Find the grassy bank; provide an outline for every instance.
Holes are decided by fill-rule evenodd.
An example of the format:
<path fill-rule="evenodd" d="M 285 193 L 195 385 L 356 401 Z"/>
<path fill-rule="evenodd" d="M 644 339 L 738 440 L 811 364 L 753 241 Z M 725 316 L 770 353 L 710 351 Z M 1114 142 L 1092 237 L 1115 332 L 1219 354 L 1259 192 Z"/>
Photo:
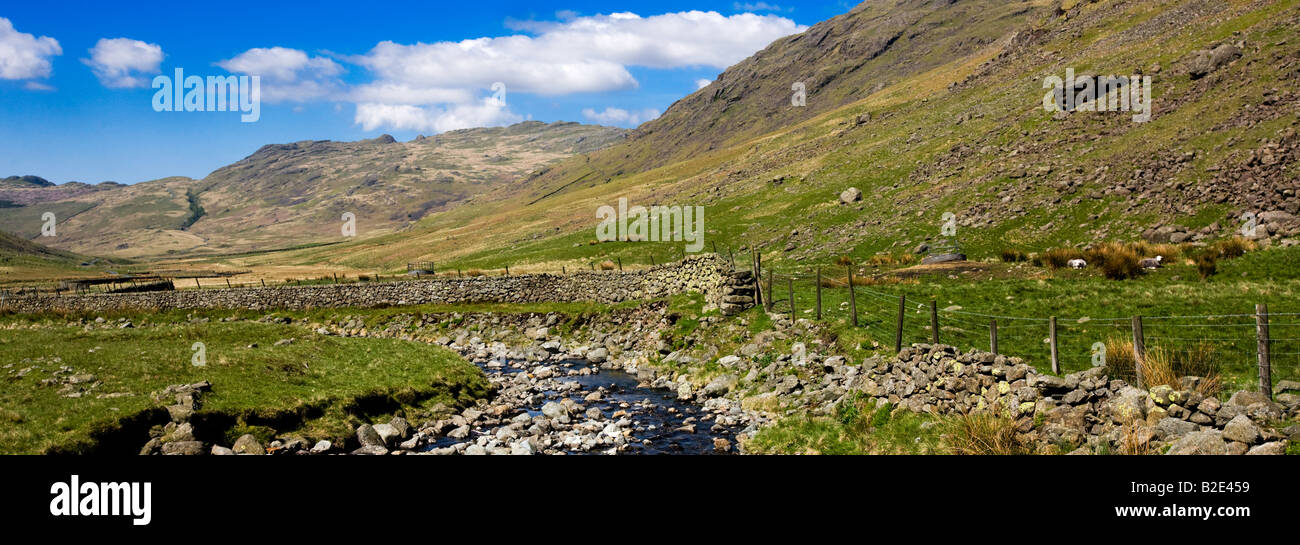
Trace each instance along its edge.
<path fill-rule="evenodd" d="M 220 415 L 213 420 L 229 421 L 232 432 L 251 431 L 262 435 L 295 433 L 310 439 L 346 440 L 355 424 L 372 414 L 411 413 L 441 404 L 452 406 L 486 396 L 489 386 L 482 372 L 452 352 L 425 344 L 384 339 L 361 339 L 320 336 L 290 325 L 238 322 L 168 324 L 138 328 L 96 327 L 88 329 L 56 325 L 0 330 L 0 362 L 6 379 L 0 383 L 0 453 L 28 453 L 93 450 L 95 439 L 123 430 L 123 421 L 157 406 L 148 395 L 171 384 L 211 381 L 214 389 L 203 397 L 201 414 Z M 194 342 L 205 344 L 206 366 L 192 364 Z M 60 395 L 85 388 L 80 398 Z M 293 338 L 294 342 L 276 346 L 277 341 Z M 134 316 L 162 322 L 164 317 Z"/>

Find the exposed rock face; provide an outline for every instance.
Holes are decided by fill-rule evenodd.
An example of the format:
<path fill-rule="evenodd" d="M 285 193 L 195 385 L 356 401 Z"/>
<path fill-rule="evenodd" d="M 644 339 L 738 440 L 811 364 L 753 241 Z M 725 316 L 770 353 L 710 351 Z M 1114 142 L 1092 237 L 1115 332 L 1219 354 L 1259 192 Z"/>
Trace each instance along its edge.
<path fill-rule="evenodd" d="M 1192 79 L 1199 79 L 1241 57 L 1243 52 L 1240 47 L 1230 44 L 1222 44 L 1212 49 L 1192 51 L 1186 61 L 1186 70 Z"/>

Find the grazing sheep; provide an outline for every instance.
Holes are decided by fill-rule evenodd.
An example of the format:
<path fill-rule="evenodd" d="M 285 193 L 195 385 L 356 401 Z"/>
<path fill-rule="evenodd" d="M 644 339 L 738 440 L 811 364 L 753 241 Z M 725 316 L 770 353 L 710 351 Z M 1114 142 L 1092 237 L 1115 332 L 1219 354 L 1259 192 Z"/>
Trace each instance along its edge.
<path fill-rule="evenodd" d="M 1074 269 L 1084 269 L 1087 265 L 1086 261 L 1082 259 L 1073 259 L 1068 261 L 1068 266 Z"/>
<path fill-rule="evenodd" d="M 1162 266 L 1163 256 L 1157 256 L 1154 258 L 1148 258 L 1141 260 L 1140 265 L 1145 269 L 1157 269 Z"/>

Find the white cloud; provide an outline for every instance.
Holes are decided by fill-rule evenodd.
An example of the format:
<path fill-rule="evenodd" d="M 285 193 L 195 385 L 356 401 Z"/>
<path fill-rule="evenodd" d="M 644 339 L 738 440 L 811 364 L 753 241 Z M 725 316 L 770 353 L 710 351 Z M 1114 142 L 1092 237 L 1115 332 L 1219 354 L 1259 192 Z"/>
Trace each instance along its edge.
<path fill-rule="evenodd" d="M 518 34 L 450 42 L 403 44 L 384 40 L 364 54 L 352 56 L 325 54 L 366 68 L 373 78 L 369 82 L 348 86 L 338 77 L 344 69 L 332 60 L 281 47 L 253 49 L 218 64 L 230 71 L 263 76 L 263 94 L 269 101 L 322 99 L 356 103 L 355 122 L 366 130 L 384 128 L 441 132 L 462 128 L 507 124 L 525 119 L 498 100 L 478 98 L 500 81 L 512 93 L 553 96 L 635 89 L 640 85 L 628 67 L 663 69 L 695 67 L 727 68 L 777 39 L 807 29 L 789 19 L 772 15 L 741 14 L 725 16 L 715 12 L 690 11 L 644 17 L 631 13 L 585 16 L 569 11 L 556 13 L 556 22 L 507 22 Z M 600 113 L 590 109 L 583 115 L 602 123 L 636 125 L 660 115 L 656 110 L 631 111 L 608 107 Z"/>
<path fill-rule="evenodd" d="M 101 39 L 89 51 L 91 58 L 81 60 L 88 66 L 103 85 L 110 88 L 131 88 L 148 86 L 152 76 L 157 74 L 164 56 L 162 48 L 156 44 L 125 38 Z"/>
<path fill-rule="evenodd" d="M 63 54 L 60 45 L 54 38 L 43 36 L 38 38 L 33 35 L 16 31 L 9 19 L 0 17 L 0 79 L 15 80 L 46 78 L 50 75 L 52 68 L 50 57 Z"/>
<path fill-rule="evenodd" d="M 598 92 L 635 88 L 638 84 L 626 67 L 637 66 L 662 69 L 698 66 L 726 68 L 781 37 L 806 29 L 783 17 L 742 14 L 724 16 L 715 12 L 692 11 L 644 17 L 631 13 L 576 17 L 560 22 L 515 22 L 512 27 L 537 34 L 407 45 L 384 41 L 355 61 L 371 70 L 382 80 L 417 87 L 464 87 L 482 89 L 497 81 L 505 82 L 512 91 L 546 95 Z"/>
<path fill-rule="evenodd" d="M 330 59 L 323 57 L 312 57 L 303 51 L 281 47 L 250 49 L 232 58 L 215 64 L 231 72 L 260 76 L 263 98 L 272 103 L 289 101 L 300 102 L 318 99 L 336 98 L 343 86 L 337 77 L 345 71 L 342 66 Z"/>
<path fill-rule="evenodd" d="M 583 110 L 584 117 L 603 125 L 612 125 L 634 127 L 660 116 L 660 112 L 655 109 L 646 109 L 634 111 L 611 107 L 607 107 L 604 111 L 598 112 L 593 109 L 589 108 Z"/>
<path fill-rule="evenodd" d="M 355 122 L 367 131 L 385 127 L 398 130 L 427 131 L 437 133 L 468 128 L 507 125 L 524 121 L 523 117 L 510 111 L 505 104 L 491 98 L 485 98 L 476 103 L 464 104 L 452 104 L 445 107 L 431 106 L 424 107 L 406 104 L 392 104 L 362 103 L 357 105 Z"/>
<path fill-rule="evenodd" d="M 697 90 L 702 89 L 706 87 L 712 83 L 712 80 L 706 79 L 696 79 L 695 83 L 697 87 Z"/>
<path fill-rule="evenodd" d="M 769 4 L 762 1 L 754 3 L 747 3 L 736 2 L 732 5 L 734 9 L 740 11 L 758 11 L 787 12 L 794 11 L 793 8 L 783 8 L 779 5 Z"/>

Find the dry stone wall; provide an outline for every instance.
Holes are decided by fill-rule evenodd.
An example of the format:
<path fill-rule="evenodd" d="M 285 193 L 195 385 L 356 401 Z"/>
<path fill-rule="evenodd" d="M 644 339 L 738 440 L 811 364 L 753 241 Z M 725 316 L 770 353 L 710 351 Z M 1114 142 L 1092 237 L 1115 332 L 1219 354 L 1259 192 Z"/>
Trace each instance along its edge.
<path fill-rule="evenodd" d="M 36 313 L 56 311 L 91 312 L 126 310 L 205 309 L 290 309 L 397 306 L 418 304 L 574 302 L 588 301 L 610 303 L 657 298 L 692 291 L 704 293 L 711 304 L 720 305 L 730 271 L 724 260 L 713 254 L 703 254 L 644 270 L 623 272 L 582 272 L 565 275 L 543 274 L 491 277 L 449 278 L 392 282 L 290 287 L 244 288 L 113 294 L 50 296 L 46 295 L 7 297 L 0 303 L 0 309 L 23 313 Z"/>

